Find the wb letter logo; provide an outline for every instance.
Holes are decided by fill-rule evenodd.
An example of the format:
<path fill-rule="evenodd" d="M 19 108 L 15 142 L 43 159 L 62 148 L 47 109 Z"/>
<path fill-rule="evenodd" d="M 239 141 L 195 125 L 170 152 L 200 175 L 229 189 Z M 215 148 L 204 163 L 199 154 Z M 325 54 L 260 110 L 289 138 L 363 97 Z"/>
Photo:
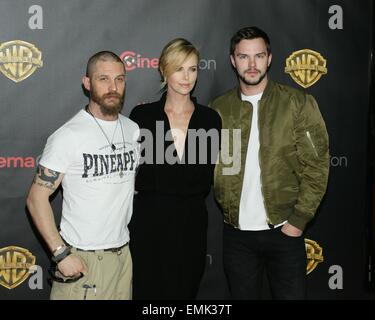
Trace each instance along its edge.
<path fill-rule="evenodd" d="M 1 285 L 8 289 L 13 289 L 19 285 L 28 278 L 30 274 L 29 270 L 35 265 L 36 259 L 28 250 L 20 247 L 14 246 L 10 246 L 5 248 L 0 248 L 0 285 Z"/>

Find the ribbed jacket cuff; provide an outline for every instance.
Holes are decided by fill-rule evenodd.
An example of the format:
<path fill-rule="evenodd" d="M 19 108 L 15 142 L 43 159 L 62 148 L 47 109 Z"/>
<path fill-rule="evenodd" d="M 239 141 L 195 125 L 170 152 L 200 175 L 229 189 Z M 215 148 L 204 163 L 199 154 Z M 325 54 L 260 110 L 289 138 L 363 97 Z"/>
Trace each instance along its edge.
<path fill-rule="evenodd" d="M 292 215 L 288 217 L 288 223 L 294 226 L 303 231 L 305 229 L 306 225 L 310 220 L 307 214 L 295 209 L 293 214 Z"/>

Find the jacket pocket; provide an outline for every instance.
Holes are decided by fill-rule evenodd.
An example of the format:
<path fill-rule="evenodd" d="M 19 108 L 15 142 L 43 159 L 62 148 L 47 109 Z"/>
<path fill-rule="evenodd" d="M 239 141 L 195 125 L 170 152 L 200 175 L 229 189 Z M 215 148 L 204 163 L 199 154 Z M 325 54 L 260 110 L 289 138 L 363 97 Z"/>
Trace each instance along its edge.
<path fill-rule="evenodd" d="M 309 153 L 313 155 L 315 159 L 319 159 L 321 157 L 325 155 L 328 149 L 328 136 L 327 136 L 325 128 L 320 124 L 316 124 L 316 125 L 306 128 L 305 133 L 305 138 L 307 142 L 307 146 L 309 151 L 311 151 Z"/>

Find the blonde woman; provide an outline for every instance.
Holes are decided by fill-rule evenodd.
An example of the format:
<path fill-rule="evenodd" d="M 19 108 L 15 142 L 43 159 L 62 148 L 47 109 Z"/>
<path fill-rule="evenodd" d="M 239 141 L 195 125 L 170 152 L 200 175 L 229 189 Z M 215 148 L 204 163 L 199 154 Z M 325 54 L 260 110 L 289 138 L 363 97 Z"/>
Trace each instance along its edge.
<path fill-rule="evenodd" d="M 205 199 L 211 188 L 214 166 L 218 151 L 221 120 L 218 114 L 210 108 L 201 105 L 190 95 L 196 84 L 198 73 L 199 51 L 186 39 L 175 39 L 168 43 L 162 51 L 159 62 L 159 70 L 165 91 L 160 100 L 155 102 L 138 106 L 133 109 L 130 118 L 138 124 L 141 130 L 142 158 L 136 180 L 136 189 L 138 193 L 135 199 L 131 228 L 131 248 L 134 266 L 133 299 L 192 299 L 196 297 L 205 267 L 206 255 L 207 215 Z"/>

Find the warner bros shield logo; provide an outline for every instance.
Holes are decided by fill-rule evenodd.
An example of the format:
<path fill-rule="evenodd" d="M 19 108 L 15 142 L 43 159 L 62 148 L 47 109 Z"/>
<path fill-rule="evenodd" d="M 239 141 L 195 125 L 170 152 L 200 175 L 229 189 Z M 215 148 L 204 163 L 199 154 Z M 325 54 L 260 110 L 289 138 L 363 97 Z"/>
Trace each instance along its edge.
<path fill-rule="evenodd" d="M 314 241 L 310 239 L 305 238 L 304 241 L 305 241 L 305 245 L 307 258 L 307 268 L 306 273 L 308 274 L 312 272 L 317 266 L 320 263 L 324 261 L 323 254 L 323 250 L 316 241 Z"/>
<path fill-rule="evenodd" d="M 320 79 L 322 75 L 327 74 L 326 61 L 321 54 L 315 51 L 308 49 L 305 49 L 293 52 L 286 60 L 285 73 L 289 74 L 295 82 L 304 88 L 308 88 L 314 84 Z"/>
<path fill-rule="evenodd" d="M 41 51 L 34 45 L 30 43 L 20 40 L 14 40 L 0 44 L 0 71 L 8 78 L 13 81 L 17 83 L 22 81 L 34 73 L 37 68 L 41 68 L 43 66 L 42 55 Z"/>
<path fill-rule="evenodd" d="M 0 285 L 1 285 L 8 289 L 12 289 L 18 286 L 28 278 L 30 274 L 30 269 L 35 265 L 36 259 L 28 250 L 20 247 L 14 246 L 8 246 L 10 247 L 0 248 Z"/>

